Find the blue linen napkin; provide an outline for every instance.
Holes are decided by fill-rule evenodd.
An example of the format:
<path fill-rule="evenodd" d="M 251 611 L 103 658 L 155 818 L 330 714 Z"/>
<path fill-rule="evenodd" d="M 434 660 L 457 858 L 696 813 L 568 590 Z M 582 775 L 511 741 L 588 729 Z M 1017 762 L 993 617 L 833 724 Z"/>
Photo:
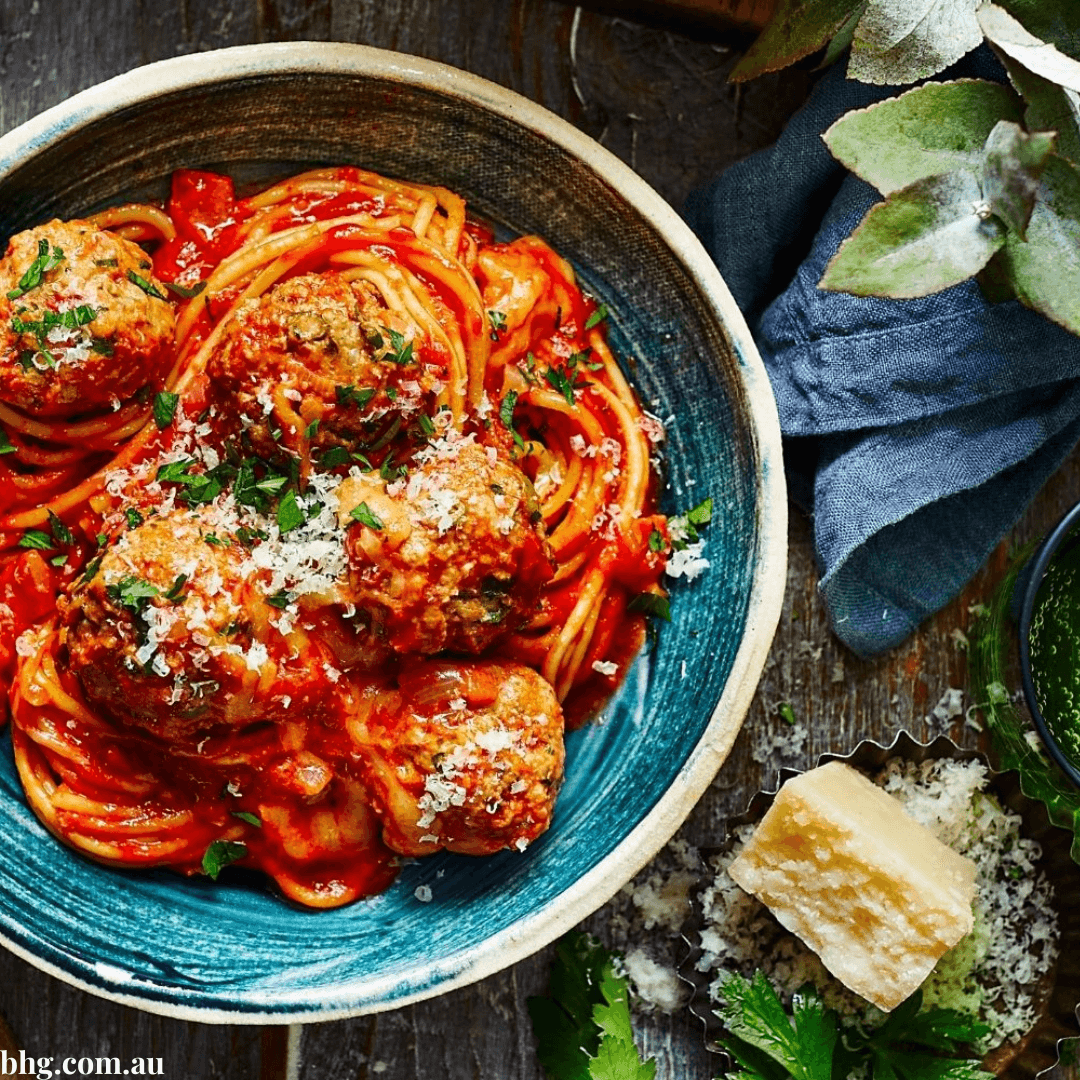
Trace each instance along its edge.
<path fill-rule="evenodd" d="M 754 333 L 777 398 L 790 491 L 794 500 L 813 515 L 819 585 L 833 630 L 858 656 L 868 657 L 900 643 L 923 619 L 949 602 L 973 576 L 1080 437 L 1080 340 L 1015 301 L 991 305 L 973 281 L 914 301 L 861 298 L 815 288 L 827 262 L 879 195 L 833 160 L 820 135 L 845 112 L 902 92 L 846 80 L 840 65 L 827 72 L 775 145 L 733 166 L 708 188 L 692 194 L 683 212 L 714 258 Z M 1004 79 L 1004 72 L 984 47 L 941 76 Z"/>

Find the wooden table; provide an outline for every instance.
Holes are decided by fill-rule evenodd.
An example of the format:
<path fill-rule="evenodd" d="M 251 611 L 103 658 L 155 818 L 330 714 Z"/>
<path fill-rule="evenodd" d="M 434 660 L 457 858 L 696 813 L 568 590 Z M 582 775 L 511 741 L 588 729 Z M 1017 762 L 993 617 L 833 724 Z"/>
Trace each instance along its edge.
<path fill-rule="evenodd" d="M 0 133 L 76 91 L 143 63 L 181 54 L 258 41 L 316 39 L 352 41 L 409 52 L 459 66 L 519 91 L 568 119 L 625 160 L 677 208 L 688 193 L 740 158 L 772 141 L 809 89 L 809 75 L 788 72 L 736 90 L 724 81 L 735 59 L 731 36 L 699 19 L 665 30 L 663 11 L 647 25 L 547 0 L 141 0 L 0 0 Z M 111 1004 L 62 984 L 7 953 L 0 953 L 0 1010 L 29 1056 L 160 1056 L 167 1078 L 279 1078 L 287 1074 L 307 1080 L 466 1080 L 540 1080 L 524 999 L 544 988 L 551 948 L 472 987 L 398 1011 L 303 1029 L 214 1027 L 174 1021 Z M 743 809 L 751 792 L 772 782 L 778 766 L 809 767 L 823 751 L 847 751 L 864 737 L 887 741 L 902 727 L 923 739 L 943 730 L 931 710 L 948 687 L 966 687 L 966 656 L 959 636 L 971 623 L 970 604 L 986 597 L 1005 565 L 1005 546 L 964 594 L 904 645 L 876 662 L 859 662 L 831 636 L 816 591 L 810 522 L 795 512 L 791 520 L 787 598 L 763 680 L 732 756 L 679 835 L 697 845 L 717 843 L 727 815 Z M 657 1057 L 659 1080 L 705 1080 L 717 1068 L 695 1020 L 684 1013 L 639 1017 L 638 1032 L 645 1051 Z M 1043 532 L 1080 493 L 1080 458 L 1074 456 L 1024 515 L 1014 535 L 1021 540 Z M 669 947 L 662 934 L 625 928 L 626 898 L 589 918 L 584 926 L 609 943 Z M 789 729 L 777 711 L 783 702 L 811 726 L 806 742 L 781 754 L 777 747 Z M 955 721 L 949 731 L 960 743 L 973 745 L 976 733 Z M 767 0 L 737 0 L 743 13 L 768 5 Z M 726 0 L 694 0 L 697 9 L 724 8 Z"/>

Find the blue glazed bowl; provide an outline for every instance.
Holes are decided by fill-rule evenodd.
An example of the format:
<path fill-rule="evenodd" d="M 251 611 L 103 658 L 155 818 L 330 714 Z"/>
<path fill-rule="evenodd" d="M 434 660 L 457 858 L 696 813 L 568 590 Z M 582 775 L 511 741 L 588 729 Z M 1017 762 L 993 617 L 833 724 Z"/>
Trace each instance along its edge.
<path fill-rule="evenodd" d="M 778 618 L 785 577 L 786 506 L 777 418 L 768 380 L 740 315 L 709 257 L 674 212 L 626 166 L 575 129 L 527 100 L 473 76 L 411 57 L 348 45 L 292 44 L 249 47 L 184 57 L 142 68 L 78 95 L 0 139 L 0 237 L 53 216 L 70 217 L 118 199 L 162 195 L 173 168 L 202 166 L 227 170 L 243 181 L 317 163 L 349 163 L 454 189 L 506 233 L 540 233 L 577 268 L 585 287 L 610 307 L 615 346 L 647 408 L 668 423 L 663 509 L 672 514 L 714 498 L 706 574 L 673 586 L 671 623 L 661 626 L 655 648 L 640 658 L 605 721 L 569 736 L 567 778 L 550 832 L 527 850 L 480 860 L 443 854 L 408 866 L 386 895 L 339 910 L 313 913 L 288 906 L 255 881 L 216 884 L 157 872 L 125 873 L 96 866 L 53 841 L 27 809 L 6 747 L 0 759 L 0 939 L 18 955 L 77 986 L 131 1005 L 183 1018 L 219 1023 L 302 1022 L 391 1008 L 477 980 L 534 952 L 596 909 L 635 873 L 678 828 L 727 756 L 753 695 Z M 419 884 L 430 886 L 433 900 L 422 904 L 414 894 Z"/>

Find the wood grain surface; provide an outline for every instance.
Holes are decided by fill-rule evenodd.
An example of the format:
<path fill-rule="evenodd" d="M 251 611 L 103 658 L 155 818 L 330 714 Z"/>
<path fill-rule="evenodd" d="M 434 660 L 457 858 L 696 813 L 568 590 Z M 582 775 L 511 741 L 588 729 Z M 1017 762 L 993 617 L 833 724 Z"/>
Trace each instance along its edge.
<path fill-rule="evenodd" d="M 655 9 L 645 25 L 603 11 L 544 0 L 247 0 L 0 0 L 0 133 L 83 88 L 141 64 L 179 54 L 259 41 L 312 39 L 353 41 L 413 53 L 465 68 L 520 92 L 573 122 L 625 160 L 677 208 L 689 191 L 773 139 L 809 90 L 810 75 L 790 71 L 735 89 L 724 82 L 737 54 L 719 31 L 674 32 L 657 25 Z M 174 1021 L 115 1005 L 75 990 L 0 951 L 0 1010 L 29 1056 L 160 1056 L 167 1077 L 273 1080 L 288 1075 L 306 1080 L 541 1080 L 524 1000 L 545 985 L 552 950 L 548 950 L 474 986 L 399 1011 L 301 1029 L 213 1027 Z M 826 751 L 846 752 L 864 737 L 888 742 L 901 727 L 924 739 L 944 729 L 931 710 L 949 687 L 967 688 L 963 633 L 970 629 L 972 603 L 985 599 L 1004 568 L 1007 544 L 961 596 L 908 643 L 873 663 L 856 660 L 831 635 L 816 591 L 811 522 L 796 512 L 790 522 L 790 559 L 783 615 L 762 682 L 733 755 L 679 834 L 693 845 L 716 844 L 728 815 L 742 810 L 753 791 L 772 782 L 779 766 L 807 767 Z M 643 1049 L 658 1059 L 658 1080 L 704 1080 L 717 1070 L 717 1059 L 706 1051 L 699 1022 L 685 1012 L 639 1016 L 636 1022 Z M 679 942 L 645 927 L 624 895 L 584 923 L 608 943 L 673 956 Z M 1014 541 L 1041 534 L 1080 494 L 1080 459 L 1074 456 L 1025 513 L 1019 506 Z M 786 702 L 809 733 L 799 742 L 777 710 Z M 959 720 L 947 730 L 962 744 L 975 745 L 978 734 Z"/>

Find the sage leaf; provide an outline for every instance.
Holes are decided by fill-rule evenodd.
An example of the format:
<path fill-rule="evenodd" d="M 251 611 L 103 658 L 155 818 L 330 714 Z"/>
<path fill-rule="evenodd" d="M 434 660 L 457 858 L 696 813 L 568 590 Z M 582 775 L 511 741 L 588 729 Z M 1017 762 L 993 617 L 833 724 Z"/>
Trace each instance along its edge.
<path fill-rule="evenodd" d="M 986 38 L 1007 55 L 1021 64 L 1030 71 L 1066 88 L 1080 92 L 1080 62 L 1060 51 L 1053 44 L 1048 44 L 1025 29 L 1023 25 L 1003 8 L 994 4 L 987 4 L 978 10 L 978 21 Z"/>
<path fill-rule="evenodd" d="M 1008 121 L 999 121 L 987 139 L 982 180 L 984 197 L 992 212 L 1022 239 L 1026 239 L 1026 228 L 1032 212 L 1038 188 L 1038 181 L 1049 155 L 1054 147 L 1055 135 L 1047 132 L 1026 133 L 1019 126 Z"/>
<path fill-rule="evenodd" d="M 840 117 L 822 136 L 833 155 L 846 167 L 886 196 L 920 179 L 965 168 L 975 171 L 981 167 L 986 140 L 1000 119 L 1020 122 L 1022 104 L 1015 93 L 998 83 L 966 79 L 952 82 L 930 83 Z"/>
<path fill-rule="evenodd" d="M 932 294 L 967 279 L 980 271 L 1004 242 L 1005 227 L 987 214 L 977 175 L 968 171 L 921 179 L 874 206 L 828 264 L 818 287 L 865 296 L 912 298 Z"/>
<path fill-rule="evenodd" d="M 1055 46 L 1062 52 L 1080 61 L 1080 6 L 1073 0 L 999 0 L 999 6 L 1003 8 L 1025 27 L 1029 32 L 1042 41 Z"/>
<path fill-rule="evenodd" d="M 865 8 L 865 0 L 864 0 L 848 19 L 833 38 L 827 47 L 818 69 L 827 68 L 840 59 L 842 55 L 848 51 L 851 45 L 855 30 Z"/>
<path fill-rule="evenodd" d="M 771 20 L 730 74 L 729 81 L 742 82 L 766 73 L 779 70 L 825 47 L 831 39 L 841 31 L 853 16 L 861 13 L 868 0 L 780 0 Z"/>
<path fill-rule="evenodd" d="M 1080 335 L 1080 173 L 1065 160 L 1054 155 L 1047 162 L 1040 183 L 1039 193 L 1028 226 L 1026 243 L 1014 234 L 1010 234 L 1002 251 L 1002 260 L 1007 267 L 1018 298 L 1023 302 L 1073 333 Z"/>
<path fill-rule="evenodd" d="M 1006 68 L 1011 82 L 1027 103 L 1024 119 L 1025 126 L 1032 131 L 1055 131 L 1058 137 L 1055 152 L 1076 164 L 1080 164 L 1080 93 L 1058 85 L 1028 70 L 1016 60 L 997 50 L 998 57 Z"/>
<path fill-rule="evenodd" d="M 976 17 L 977 0 L 871 0 L 854 33 L 848 71 L 849 78 L 877 85 L 914 83 L 938 73 L 981 44 L 983 32 Z"/>

